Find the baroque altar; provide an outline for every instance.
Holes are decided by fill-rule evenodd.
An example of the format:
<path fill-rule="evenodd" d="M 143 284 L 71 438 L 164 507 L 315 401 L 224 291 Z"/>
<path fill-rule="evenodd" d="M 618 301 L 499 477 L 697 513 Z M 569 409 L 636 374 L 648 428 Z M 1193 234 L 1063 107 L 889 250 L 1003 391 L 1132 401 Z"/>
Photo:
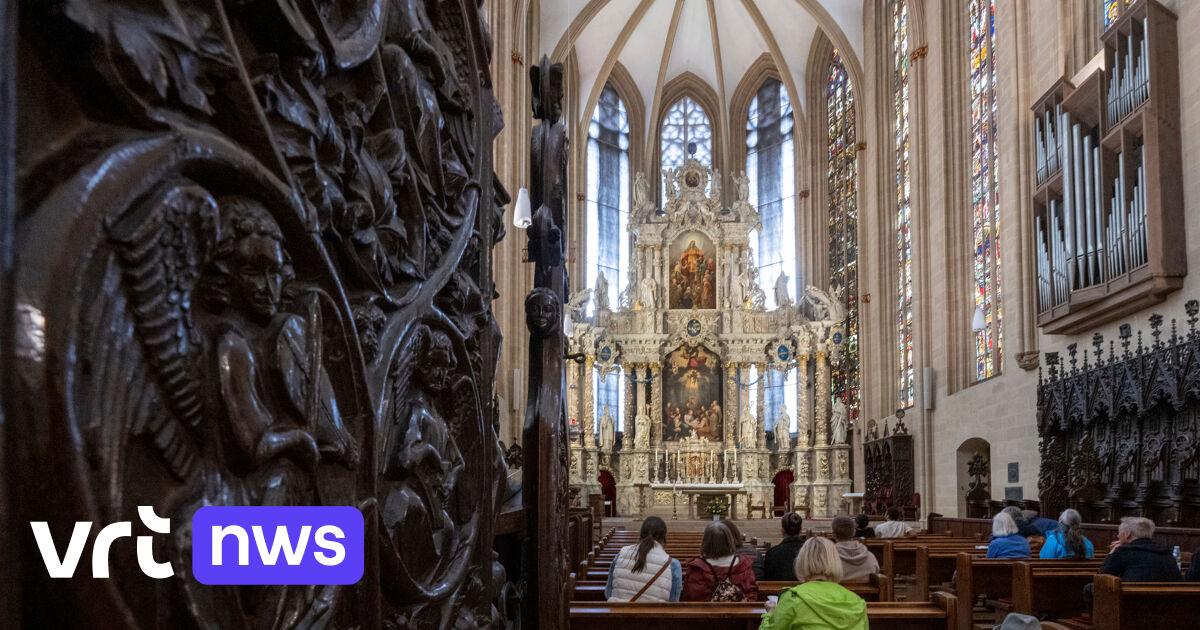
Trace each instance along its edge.
<path fill-rule="evenodd" d="M 795 300 L 786 273 L 773 280 L 774 308 L 768 309 L 750 240 L 762 228 L 756 208 L 749 203 L 749 179 L 743 174 L 733 179 L 737 196 L 731 207 L 721 206 L 721 175 L 691 158 L 683 166 L 663 173 L 667 204 L 659 211 L 644 174 L 637 173 L 629 222 L 631 250 L 627 285 L 609 304 L 609 277 L 597 276 L 593 290 L 580 291 L 569 300 L 569 351 L 584 361 L 567 365 L 567 411 L 572 431 L 569 481 L 584 494 L 600 493 L 599 473 L 606 470 L 615 481 L 617 514 L 636 515 L 674 502 L 668 487 L 711 485 L 734 497 L 733 512 L 747 515 L 750 505 L 772 506 L 775 501 L 773 481 L 780 472 L 791 471 L 790 504 L 807 506 L 814 517 L 836 514 L 838 497 L 851 489 L 846 407 L 831 400 L 830 374 L 844 338 L 845 310 L 826 292 L 810 286 Z M 769 414 L 766 408 L 768 374 L 793 373 L 796 395 Z M 620 379 L 624 403 L 619 410 L 595 402 L 597 380 Z M 782 420 L 768 433 L 764 420 L 771 414 Z M 797 418 L 797 431 L 789 430 L 791 417 Z"/>

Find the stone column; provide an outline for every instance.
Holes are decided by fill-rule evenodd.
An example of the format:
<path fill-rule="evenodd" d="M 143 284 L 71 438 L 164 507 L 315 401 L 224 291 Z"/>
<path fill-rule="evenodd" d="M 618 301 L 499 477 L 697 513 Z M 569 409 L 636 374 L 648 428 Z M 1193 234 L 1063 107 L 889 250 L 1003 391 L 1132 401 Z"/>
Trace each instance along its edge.
<path fill-rule="evenodd" d="M 651 392 L 650 402 L 651 408 L 652 441 L 654 446 L 661 446 L 662 440 L 662 393 L 661 378 L 656 378 L 648 386 Z M 651 363 L 648 369 L 648 378 L 653 377 L 659 377 L 661 374 L 661 364 L 657 363 Z"/>
<path fill-rule="evenodd" d="M 583 365 L 583 382 L 581 423 L 582 443 L 585 448 L 596 448 L 595 423 L 594 378 L 594 356 L 588 354 Z"/>
<path fill-rule="evenodd" d="M 824 349 L 816 351 L 817 375 L 815 399 L 815 442 L 818 447 L 827 446 L 828 418 L 831 391 L 830 372 L 827 353 Z"/>
<path fill-rule="evenodd" d="M 796 410 L 798 425 L 798 437 L 797 450 L 806 450 L 810 445 L 809 432 L 812 426 L 807 385 L 808 379 L 808 368 L 809 354 L 802 353 L 797 356 L 797 393 Z"/>
<path fill-rule="evenodd" d="M 760 448 L 766 448 L 765 415 L 765 400 L 766 368 L 765 363 L 760 362 L 755 364 L 757 381 L 755 386 L 757 395 L 756 408 L 756 414 L 758 426 L 758 444 Z"/>
<path fill-rule="evenodd" d="M 741 441 L 740 422 L 737 399 L 737 375 L 738 363 L 731 361 L 726 361 L 723 375 L 725 379 L 725 390 L 724 401 L 725 407 L 723 411 L 724 425 L 723 439 L 727 448 L 732 448 Z"/>
<path fill-rule="evenodd" d="M 635 428 L 633 419 L 634 415 L 635 403 L 633 395 L 633 384 L 631 378 L 634 374 L 625 370 L 635 369 L 637 364 L 627 364 L 622 366 L 623 369 L 619 373 L 622 379 L 622 383 L 625 403 L 622 413 L 624 417 L 623 424 L 623 443 L 622 450 L 627 451 L 632 451 L 634 441 L 633 437 Z M 614 373 L 610 378 L 616 376 Z"/>

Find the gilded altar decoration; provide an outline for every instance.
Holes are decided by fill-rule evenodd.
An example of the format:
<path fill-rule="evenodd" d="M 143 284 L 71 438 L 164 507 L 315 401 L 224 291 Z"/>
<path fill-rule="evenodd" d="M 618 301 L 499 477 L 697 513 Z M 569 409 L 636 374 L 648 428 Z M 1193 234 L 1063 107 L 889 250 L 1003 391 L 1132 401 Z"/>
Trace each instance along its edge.
<path fill-rule="evenodd" d="M 817 486 L 837 497 L 851 489 L 851 480 L 844 473 L 832 478 L 830 468 L 848 460 L 849 444 L 835 438 L 843 430 L 828 387 L 829 361 L 844 336 L 840 312 L 825 292 L 811 287 L 793 299 L 788 279 L 770 273 L 779 306 L 769 310 L 751 246 L 753 233 L 761 228 L 758 212 L 748 201 L 749 179 L 743 176 L 722 182 L 720 174 L 692 159 L 663 174 L 667 202 L 661 211 L 649 190 L 650 177 L 634 177 L 635 211 L 630 218 L 631 247 L 626 288 L 607 308 L 587 309 L 588 294 L 576 294 L 566 303 L 574 324 L 568 332 L 569 352 L 595 358 L 567 372 L 568 410 L 573 408 L 585 428 L 607 415 L 624 420 L 613 439 L 621 448 L 606 448 L 609 423 L 596 441 L 594 429 L 569 445 L 583 472 L 571 479 L 582 495 L 600 493 L 600 486 L 587 464 L 605 460 L 614 476 L 620 516 L 642 516 L 624 510 L 644 509 L 668 517 L 673 509 L 702 511 L 698 496 L 728 494 L 733 517 L 744 518 L 749 504 L 758 504 L 774 495 L 773 475 L 786 469 L 795 473 L 788 499 L 800 502 L 815 495 Z M 786 372 L 800 384 L 795 394 L 767 405 L 766 381 Z M 726 183 L 738 196 L 733 205 L 724 208 L 716 192 Z M 597 395 L 601 387 L 613 390 L 612 378 L 618 378 L 619 397 Z M 812 516 L 831 516 L 835 507 L 826 502 Z M 828 444 L 830 418 L 835 440 Z"/>

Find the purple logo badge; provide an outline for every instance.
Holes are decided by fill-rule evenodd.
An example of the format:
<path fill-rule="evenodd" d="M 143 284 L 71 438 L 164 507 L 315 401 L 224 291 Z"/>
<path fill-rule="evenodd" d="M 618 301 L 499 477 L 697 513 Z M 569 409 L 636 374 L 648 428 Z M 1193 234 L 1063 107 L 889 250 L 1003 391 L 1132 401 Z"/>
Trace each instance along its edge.
<path fill-rule="evenodd" d="M 364 520 L 360 511 L 350 506 L 298 506 L 278 507 L 208 506 L 198 510 L 192 518 L 192 569 L 197 582 L 210 585 L 343 585 L 356 583 L 362 577 L 364 568 Z"/>

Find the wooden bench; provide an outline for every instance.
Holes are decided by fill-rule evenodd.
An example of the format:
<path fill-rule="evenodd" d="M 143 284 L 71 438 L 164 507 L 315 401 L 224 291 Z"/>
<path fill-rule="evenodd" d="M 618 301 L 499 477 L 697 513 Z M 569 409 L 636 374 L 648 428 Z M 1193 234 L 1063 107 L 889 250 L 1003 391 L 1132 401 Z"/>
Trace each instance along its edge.
<path fill-rule="evenodd" d="M 1013 573 L 1016 563 L 1021 562 L 1035 563 L 1041 566 L 1090 569 L 1094 574 L 1102 565 L 1102 560 L 1042 560 L 1020 559 L 991 559 L 983 558 L 966 553 L 959 553 L 957 558 L 954 594 L 958 597 L 961 603 L 960 609 L 959 630 L 973 630 L 973 607 L 975 599 L 982 594 L 992 597 L 992 605 L 996 606 L 1002 600 L 1010 600 L 1002 604 L 1006 607 L 1011 607 L 1013 594 Z"/>
<path fill-rule="evenodd" d="M 1012 612 L 1030 615 L 1040 618 L 1068 618 L 1087 610 L 1083 597 L 1083 586 L 1092 582 L 1097 570 L 1094 566 L 1067 566 L 1047 561 L 1036 562 L 1020 561 L 1013 565 Z"/>
<path fill-rule="evenodd" d="M 869 602 L 885 602 L 894 601 L 894 591 L 891 581 L 881 573 L 871 574 L 867 581 L 842 582 L 841 585 Z M 783 589 L 798 585 L 797 581 L 759 581 L 757 585 L 760 599 L 764 599 L 768 596 L 773 595 L 778 596 Z"/>
<path fill-rule="evenodd" d="M 1200 628 L 1200 583 L 1123 583 L 1118 577 L 1107 575 L 1096 575 L 1094 582 L 1093 626 L 1097 630 L 1117 630 L 1123 628 Z"/>
<path fill-rule="evenodd" d="M 765 604 L 761 602 L 733 603 L 686 602 L 671 603 L 610 602 L 598 603 L 575 602 L 570 605 L 570 623 L 572 630 L 608 630 L 615 627 L 635 626 L 640 630 L 694 630 L 698 625 L 707 630 L 753 630 L 759 627 Z M 957 604 L 953 596 L 937 593 L 932 603 L 869 602 L 866 607 L 871 630 L 952 630 Z"/>

